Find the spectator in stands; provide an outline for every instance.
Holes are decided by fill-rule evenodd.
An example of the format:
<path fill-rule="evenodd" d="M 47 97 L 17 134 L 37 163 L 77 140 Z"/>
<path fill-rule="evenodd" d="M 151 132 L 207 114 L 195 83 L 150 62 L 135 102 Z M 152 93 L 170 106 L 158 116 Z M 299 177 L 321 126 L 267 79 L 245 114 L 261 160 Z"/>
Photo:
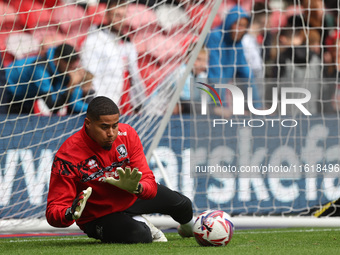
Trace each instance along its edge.
<path fill-rule="evenodd" d="M 332 32 L 337 29 L 338 25 L 338 12 L 335 18 L 331 13 L 326 11 L 325 3 L 330 1 L 316 0 L 302 0 L 301 3 L 303 10 L 304 23 L 303 26 L 308 29 L 308 34 L 315 32 L 319 33 L 320 39 L 320 46 L 322 61 L 328 63 L 331 57 L 327 47 L 325 47 L 327 39 Z"/>
<path fill-rule="evenodd" d="M 76 103 L 70 104 L 61 108 L 57 113 L 58 115 L 73 114 L 77 114 L 84 111 L 83 107 L 87 107 L 87 106 L 94 97 L 95 93 L 92 84 L 93 75 L 89 72 L 81 68 L 74 72 L 79 72 L 79 77 L 83 77 L 79 84 L 72 87 L 73 92 L 70 95 L 69 102 L 78 102 Z M 46 105 L 45 100 L 41 99 L 37 99 L 34 103 L 34 113 L 39 114 L 44 116 L 48 116 L 52 115 L 53 111 Z"/>
<path fill-rule="evenodd" d="M 309 27 L 310 30 L 314 30 L 318 31 L 321 37 L 321 40 L 323 44 L 329 33 L 334 27 L 334 21 L 331 14 L 326 12 L 326 11 L 323 0 L 302 0 L 301 3 L 304 13 L 303 12 L 304 20 L 304 25 L 308 27 Z"/>
<path fill-rule="evenodd" d="M 340 37 L 340 33 L 338 32 L 330 39 L 329 44 L 329 51 L 331 55 L 331 59 L 330 64 L 325 65 L 323 76 L 324 77 L 323 81 L 322 98 L 322 107 L 321 109 L 322 113 L 333 113 L 340 112 L 340 49 L 339 51 L 340 43 L 339 39 Z"/>
<path fill-rule="evenodd" d="M 81 83 L 74 87 L 75 92 L 71 94 L 71 101 L 82 100 L 86 106 L 87 105 L 92 101 L 92 100 L 95 96 L 95 91 L 92 82 L 94 75 L 88 71 L 84 70 L 81 70 L 85 73 L 81 75 L 83 76 L 83 78 Z M 79 109 L 79 107 L 83 104 L 74 104 L 70 106 L 67 108 L 69 114 L 74 113 L 79 113 L 83 109 Z"/>
<path fill-rule="evenodd" d="M 252 12 L 251 20 L 248 32 L 243 37 L 241 41 L 245 50 L 246 58 L 256 78 L 263 78 L 265 70 L 263 68 L 262 63 L 270 60 L 270 50 L 272 42 L 272 34 L 270 31 L 270 21 L 272 13 L 271 9 L 267 4 L 260 2 L 256 2 L 253 7 Z M 256 55 L 249 55 L 254 57 L 256 60 L 255 62 L 251 57 L 248 58 L 248 51 L 250 51 L 247 46 L 247 40 L 251 41 L 254 46 Z M 257 60 L 259 56 L 262 60 Z"/>
<path fill-rule="evenodd" d="M 194 93 L 194 95 L 190 95 L 191 90 L 190 89 L 192 85 L 196 83 L 196 81 L 201 81 L 207 78 L 208 56 L 208 52 L 206 48 L 202 48 L 199 53 L 194 63 L 192 70 L 187 78 L 182 92 L 180 98 L 180 102 L 175 109 L 173 113 L 178 113 L 180 112 L 190 114 L 190 108 L 191 102 L 195 102 L 199 101 L 199 93 Z M 179 72 L 183 74 L 187 68 L 187 64 L 183 64 L 180 68 Z M 195 88 L 192 92 L 199 92 Z"/>
<path fill-rule="evenodd" d="M 322 46 L 321 38 L 319 33 L 315 30 L 310 30 L 308 34 L 308 44 L 311 51 L 312 51 L 321 58 L 321 51 L 323 47 Z"/>
<path fill-rule="evenodd" d="M 241 41 L 243 46 L 244 52 L 245 57 L 249 66 L 251 70 L 254 75 L 254 77 L 258 79 L 263 78 L 264 74 L 263 65 L 263 60 L 261 54 L 261 50 L 259 45 L 256 40 L 256 37 L 249 33 L 246 33 L 243 37 Z"/>
<path fill-rule="evenodd" d="M 194 63 L 193 67 L 186 80 L 182 91 L 180 97 L 178 104 L 174 108 L 173 114 L 190 114 L 191 110 L 191 106 L 195 106 L 200 99 L 199 90 L 191 90 L 192 85 L 198 81 L 202 82 L 206 82 L 207 74 L 208 56 L 208 52 L 206 48 L 202 48 L 199 53 Z M 182 63 L 173 73 L 165 78 L 154 92 L 146 108 L 148 108 L 149 114 L 163 115 L 167 107 L 166 105 L 169 103 L 176 88 L 176 82 L 179 81 L 184 74 L 187 67 L 187 63 Z M 191 96 L 191 91 L 198 92 Z M 160 103 L 162 99 L 163 103 Z"/>
<path fill-rule="evenodd" d="M 90 71 L 94 76 L 93 82 L 94 88 L 98 96 L 106 96 L 112 99 L 120 108 L 122 114 L 126 113 L 137 112 L 140 108 L 143 102 L 145 95 L 145 86 L 140 76 L 137 60 L 137 52 L 134 45 L 130 41 L 128 37 L 124 35 L 124 19 L 126 15 L 127 3 L 125 0 L 108 0 L 106 13 L 106 17 L 109 24 L 98 29 L 98 27 L 91 27 L 88 35 L 83 44 L 81 52 L 81 60 L 86 69 Z"/>
<path fill-rule="evenodd" d="M 289 18 L 287 26 L 281 30 L 279 39 L 280 43 L 279 47 L 281 51 L 278 54 L 278 64 L 273 68 L 272 77 L 277 79 L 278 78 L 284 86 L 292 86 L 302 88 L 304 87 L 311 92 L 311 98 L 309 102 L 304 105 L 312 114 L 319 113 L 319 101 L 321 86 L 320 88 L 321 66 L 321 59 L 315 52 L 311 51 L 308 45 L 306 45 L 306 36 L 302 27 L 303 22 L 300 16 L 293 16 Z M 269 97 L 266 98 L 270 101 L 271 91 L 272 87 L 268 86 L 268 93 Z M 294 114 L 294 109 L 287 110 L 287 114 Z"/>
<path fill-rule="evenodd" d="M 92 81 L 93 81 L 94 75 L 91 73 L 87 71 L 85 71 L 84 82 L 81 86 L 82 95 L 85 101 L 85 102 L 89 103 L 94 98 L 95 92 Z"/>
<path fill-rule="evenodd" d="M 214 83 L 218 82 L 221 83 L 236 82 L 235 78 L 243 78 L 253 89 L 253 97 L 254 107 L 258 109 L 262 107 L 258 93 L 258 89 L 254 82 L 254 76 L 245 58 L 243 46 L 241 42 L 242 38 L 246 33 L 250 22 L 250 17 L 240 6 L 236 6 L 229 10 L 229 11 L 222 26 L 216 28 L 208 35 L 206 45 L 210 52 L 209 59 L 208 77 L 210 81 Z M 230 115 L 230 111 L 224 108 L 220 109 L 216 108 L 215 113 L 220 115 L 223 111 L 224 112 L 223 116 Z M 246 96 L 246 86 L 240 86 L 244 90 Z M 226 101 L 226 95 L 222 94 L 222 98 Z"/>
<path fill-rule="evenodd" d="M 79 62 L 79 58 L 73 46 L 66 44 L 62 44 L 55 48 L 50 48 L 44 57 L 35 56 L 15 61 L 6 68 L 6 77 L 7 81 L 6 90 L 10 98 L 11 102 L 9 109 L 9 113 L 30 113 L 34 112 L 38 113 L 42 109 L 33 109 L 39 105 L 35 104 L 36 99 L 40 98 L 44 100 L 44 104 L 53 112 L 57 112 L 67 104 L 76 112 L 87 111 L 87 104 L 83 100 L 79 100 L 82 96 L 75 85 L 81 83 L 84 77 L 84 73 L 82 69 L 78 69 Z"/>
<path fill-rule="evenodd" d="M 270 47 L 268 47 L 271 42 L 271 34 L 267 32 L 266 27 L 268 27 L 268 22 L 269 18 L 267 14 L 268 13 L 268 9 L 264 3 L 258 2 L 254 4 L 253 9 L 251 20 L 248 32 L 243 35 L 241 42 L 244 50 L 244 54 L 248 64 L 253 74 L 256 79 L 257 86 L 261 100 L 264 99 L 264 86 L 262 85 L 265 74 L 264 65 L 264 61 L 269 59 L 270 55 Z"/>

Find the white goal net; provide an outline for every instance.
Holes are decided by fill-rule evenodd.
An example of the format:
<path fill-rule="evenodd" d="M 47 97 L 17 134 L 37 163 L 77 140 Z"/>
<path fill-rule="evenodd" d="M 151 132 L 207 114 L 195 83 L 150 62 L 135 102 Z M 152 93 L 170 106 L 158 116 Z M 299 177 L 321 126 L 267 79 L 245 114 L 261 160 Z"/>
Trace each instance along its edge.
<path fill-rule="evenodd" d="M 24 223 L 30 223 L 27 230 L 33 229 L 37 219 L 44 220 L 50 170 L 54 155 L 63 142 L 82 127 L 88 103 L 95 95 L 104 95 L 113 99 L 120 107 L 122 121 L 133 126 L 140 135 L 150 167 L 154 172 L 157 180 L 186 195 L 192 200 L 195 213 L 210 209 L 221 209 L 234 216 L 278 216 L 282 222 L 285 216 L 304 216 L 308 217 L 323 205 L 340 197 L 340 170 L 338 72 L 338 1 L 273 1 L 237 0 L 233 1 L 177 0 L 116 1 L 78 0 L 0 0 L 0 47 L 1 53 L 0 100 L 0 232 L 14 231 Z M 327 216 L 337 216 L 336 205 Z M 167 221 L 159 217 L 157 223 L 167 225 Z"/>

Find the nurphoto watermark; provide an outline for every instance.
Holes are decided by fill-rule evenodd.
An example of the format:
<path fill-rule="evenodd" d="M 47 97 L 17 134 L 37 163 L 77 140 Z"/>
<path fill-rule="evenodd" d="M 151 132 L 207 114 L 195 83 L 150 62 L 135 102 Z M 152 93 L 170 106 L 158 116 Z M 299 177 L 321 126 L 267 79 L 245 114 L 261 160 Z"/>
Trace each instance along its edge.
<path fill-rule="evenodd" d="M 258 82 L 262 87 L 262 91 L 248 81 L 236 80 L 232 83 L 220 81 L 202 80 L 191 82 L 191 96 L 194 101 L 190 118 L 190 165 L 192 177 L 237 178 L 255 178 L 259 180 L 269 178 L 286 178 L 295 180 L 307 177 L 314 178 L 321 176 L 329 178 L 340 177 L 340 172 L 338 156 L 340 140 L 332 138 L 338 136 L 338 119 L 324 118 L 319 109 L 330 108 L 332 100 L 323 100 L 319 97 L 325 94 L 316 93 L 321 91 L 319 81 L 313 80 L 290 82 L 266 81 Z"/>
<path fill-rule="evenodd" d="M 213 101 L 216 106 L 224 108 L 227 100 L 222 100 L 216 89 L 220 90 L 223 95 L 230 95 L 228 99 L 231 103 L 229 107 L 231 112 L 231 118 L 214 118 L 212 121 L 213 127 L 220 125 L 230 125 L 231 127 L 237 125 L 253 127 L 261 127 L 267 124 L 271 127 L 274 127 L 278 124 L 284 127 L 294 127 L 298 125 L 298 121 L 290 115 L 287 109 L 290 108 L 294 108 L 307 117 L 312 115 L 305 105 L 311 100 L 311 93 L 307 88 L 289 87 L 271 87 L 271 101 L 269 104 L 263 105 L 259 102 L 255 103 L 256 100 L 254 94 L 254 88 L 250 86 L 243 90 L 236 85 L 230 84 L 216 84 L 212 85 L 202 82 L 197 82 L 197 89 L 201 90 L 200 101 L 201 108 L 200 115 L 207 115 L 208 101 Z M 234 116 L 263 116 L 260 118 L 253 118 L 240 120 L 236 120 L 232 118 Z M 270 118 L 268 119 L 262 117 L 268 116 L 273 116 L 276 112 L 280 112 L 280 118 Z M 291 118 L 285 118 L 288 114 Z M 255 107 L 256 103 L 259 108 Z"/>

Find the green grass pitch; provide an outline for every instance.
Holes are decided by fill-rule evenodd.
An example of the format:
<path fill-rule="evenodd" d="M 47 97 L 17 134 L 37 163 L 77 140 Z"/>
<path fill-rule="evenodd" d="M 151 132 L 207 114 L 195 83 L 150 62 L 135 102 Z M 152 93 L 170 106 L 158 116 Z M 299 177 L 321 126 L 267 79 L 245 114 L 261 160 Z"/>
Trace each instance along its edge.
<path fill-rule="evenodd" d="M 226 247 L 200 247 L 193 238 L 182 239 L 177 233 L 165 233 L 168 239 L 168 243 L 135 244 L 131 245 L 119 244 L 104 244 L 84 236 L 33 237 L 25 238 L 4 238 L 0 239 L 0 254 L 12 254 L 19 255 L 57 254 L 67 255 L 76 254 L 88 255 L 120 254 L 148 255 L 161 254 L 210 254 L 214 255 L 221 254 L 276 254 L 274 255 L 287 254 L 291 255 L 300 254 L 338 254 L 340 245 L 340 228 L 292 228 L 290 229 L 268 229 L 246 230 L 236 230 L 231 242 Z"/>

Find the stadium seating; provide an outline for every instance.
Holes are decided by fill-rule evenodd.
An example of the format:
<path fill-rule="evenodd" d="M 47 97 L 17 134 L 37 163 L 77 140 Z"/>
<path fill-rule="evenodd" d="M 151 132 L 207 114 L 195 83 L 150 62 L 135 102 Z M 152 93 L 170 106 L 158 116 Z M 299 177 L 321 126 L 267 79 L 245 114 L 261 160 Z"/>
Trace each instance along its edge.
<path fill-rule="evenodd" d="M 151 10 L 146 8 L 144 5 L 130 4 L 127 9 L 127 25 L 132 29 L 130 30 L 136 31 L 147 30 L 148 32 L 152 31 L 156 31 L 160 28 L 159 26 L 156 14 Z"/>
<path fill-rule="evenodd" d="M 8 3 L 0 2 L 0 13 L 7 13 L 6 18 L 1 19 L 2 31 L 10 31 L 14 28 L 26 32 L 30 32 L 34 37 L 31 42 L 38 42 L 42 45 L 41 52 L 45 52 L 48 48 L 66 42 L 74 46 L 79 51 L 82 43 L 85 40 L 87 31 L 91 25 L 100 25 L 105 23 L 105 14 L 106 4 L 91 5 L 84 9 L 81 6 L 65 4 L 62 0 L 30 0 L 25 1 L 17 0 L 11 0 L 9 5 Z M 125 25 L 128 27 L 128 34 L 133 43 L 135 44 L 139 55 L 139 64 L 142 76 L 146 79 L 145 83 L 153 89 L 169 71 L 174 69 L 179 63 L 175 64 L 179 58 L 183 58 L 183 53 L 192 43 L 195 37 L 187 32 L 194 27 L 205 25 L 197 23 L 200 15 L 200 11 L 204 6 L 189 7 L 183 12 L 188 20 L 185 22 L 178 22 L 173 19 L 167 20 L 168 24 L 163 23 L 154 11 L 141 4 L 129 4 L 127 11 L 127 17 Z M 0 49 L 6 49 L 8 33 L 1 33 L 0 38 Z M 14 58 L 9 55 L 10 51 L 7 52 L 6 63 L 8 63 Z M 173 62 L 173 66 L 165 70 L 161 65 L 165 65 L 171 66 Z M 215 25 L 219 24 L 220 20 L 216 18 Z M 24 49 L 32 48 L 37 49 L 32 45 Z M 24 51 L 26 55 L 35 51 L 29 52 Z M 7 48 L 15 47 L 15 44 Z M 20 15 L 15 13 L 20 11 Z"/>
<path fill-rule="evenodd" d="M 191 19 L 191 15 L 187 16 L 186 23 L 181 20 L 177 21 L 173 18 L 161 20 L 160 17 L 161 13 L 156 14 L 153 10 L 147 9 L 144 5 L 130 4 L 127 13 L 128 16 L 126 25 L 129 26 L 129 36 L 136 47 L 139 57 L 139 65 L 141 74 L 148 89 L 148 93 L 152 92 L 157 85 L 178 66 L 178 59 L 183 58 L 183 54 L 187 49 L 195 40 L 195 36 L 189 32 L 195 24 Z M 181 15 L 185 14 L 182 10 Z M 192 13 L 194 18 L 196 14 Z"/>
<path fill-rule="evenodd" d="M 11 34 L 16 33 L 16 31 L 19 31 L 23 29 L 23 26 L 20 24 L 18 16 L 14 7 L 13 7 L 7 3 L 0 1 L 0 25 L 1 29 L 0 38 L 0 50 L 3 51 L 1 63 L 5 66 L 6 66 L 13 60 L 14 56 L 4 50 L 6 50 L 8 36 Z"/>
<path fill-rule="evenodd" d="M 170 66 L 172 65 L 167 66 L 159 64 L 157 60 L 149 54 L 145 54 L 140 56 L 138 60 L 138 65 L 140 69 L 141 78 L 142 77 L 147 88 L 146 95 L 150 95 L 161 81 L 174 70 L 176 66 Z"/>
<path fill-rule="evenodd" d="M 13 8 L 17 11 L 20 12 L 18 15 L 21 25 L 27 29 L 33 29 L 38 27 L 45 26 L 52 24 L 51 15 L 51 9 L 44 8 L 43 4 L 39 2 L 35 1 L 30 1 L 12 0 L 10 3 Z"/>
<path fill-rule="evenodd" d="M 97 5 L 91 5 L 87 7 L 86 11 L 86 15 L 89 17 L 91 24 L 96 25 L 100 25 L 104 23 L 106 23 L 105 16 L 106 4 L 103 4 L 101 3 Z"/>
<path fill-rule="evenodd" d="M 86 34 L 91 24 L 91 21 L 83 8 L 75 5 L 61 5 L 63 6 L 58 6 L 54 8 L 52 13 L 51 18 L 55 23 L 59 25 L 60 31 L 69 36 L 75 36 L 79 34 Z"/>
<path fill-rule="evenodd" d="M 188 15 L 190 18 L 191 23 L 191 27 L 195 27 L 196 28 L 201 32 L 208 18 L 208 15 L 206 14 L 204 19 L 202 19 L 202 13 L 207 13 L 205 12 L 207 11 L 203 9 L 206 8 L 204 5 L 191 5 L 187 10 Z M 224 8 L 226 8 L 225 6 L 221 6 L 219 12 L 214 19 L 212 26 L 212 28 L 214 28 L 222 24 L 222 17 Z"/>
<path fill-rule="evenodd" d="M 50 8 L 58 4 L 58 2 L 61 2 L 58 0 L 38 0 L 40 3 L 44 5 L 44 7 L 48 7 Z"/>
<path fill-rule="evenodd" d="M 273 11 L 272 15 L 271 16 L 270 23 L 271 27 L 271 31 L 274 33 L 278 32 L 278 30 L 286 26 L 287 24 L 288 18 L 295 15 L 299 15 L 302 14 L 302 11 L 300 7 L 295 6 L 288 6 L 284 11 L 278 10 Z"/>
<path fill-rule="evenodd" d="M 14 8 L 10 5 L 8 3 L 2 2 L 0 0 L 0 21 L 1 31 L 5 30 L 3 29 L 10 30 L 15 30 L 21 28 L 23 27 L 19 24 L 18 16 L 17 16 L 15 8 Z"/>

